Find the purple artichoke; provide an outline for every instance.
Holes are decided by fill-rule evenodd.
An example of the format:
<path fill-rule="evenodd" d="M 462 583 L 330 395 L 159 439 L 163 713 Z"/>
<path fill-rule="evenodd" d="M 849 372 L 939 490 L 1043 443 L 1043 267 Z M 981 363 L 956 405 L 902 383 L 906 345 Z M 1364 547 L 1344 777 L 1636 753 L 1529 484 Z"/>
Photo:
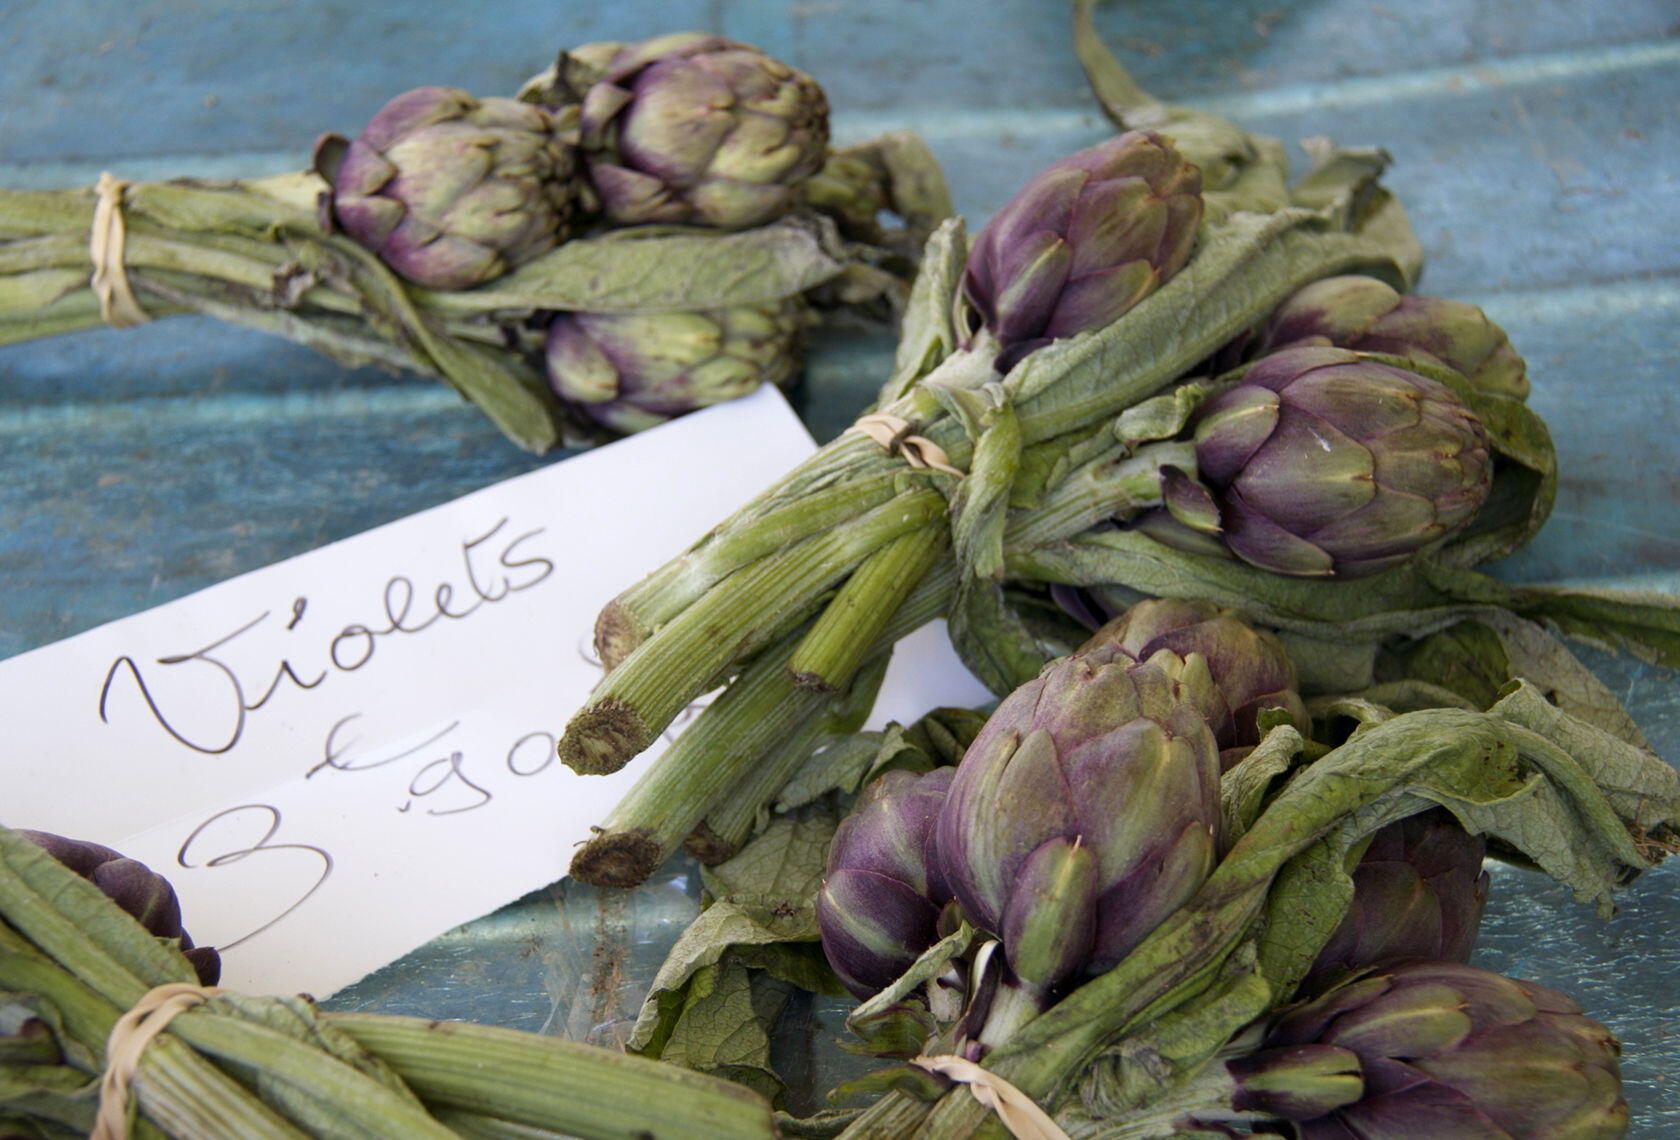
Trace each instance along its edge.
<path fill-rule="evenodd" d="M 353 142 L 328 134 L 317 144 L 316 168 L 332 186 L 331 212 L 344 231 L 406 279 L 434 289 L 458 290 L 481 286 L 570 237 L 578 199 L 575 152 L 553 112 L 507 98 L 480 99 L 450 87 L 422 87 L 400 95 L 385 105 Z"/>
<path fill-rule="evenodd" d="M 580 123 L 590 174 L 605 214 L 616 224 L 691 223 L 727 229 L 747 228 L 775 220 L 797 204 L 799 185 L 822 167 L 827 156 L 828 110 L 824 93 L 812 78 L 749 46 L 711 35 L 681 32 L 623 47 L 583 98 Z"/>
<path fill-rule="evenodd" d="M 1474 305 L 1438 298 L 1401 294 L 1377 279 L 1364 276 L 1340 276 L 1320 280 L 1299 290 L 1277 309 L 1259 333 L 1256 356 L 1292 347 L 1330 346 L 1406 357 L 1456 370 L 1482 391 L 1525 398 L 1530 390 L 1524 361 L 1511 345 L 1505 332 Z"/>
<path fill-rule="evenodd" d="M 982 228 L 968 257 L 958 315 L 959 325 L 971 335 L 986 328 L 1002 347 L 997 368 L 1005 372 L 1027 354 L 1049 342 L 1110 324 L 1185 266 L 1202 219 L 1201 176 L 1166 140 L 1150 131 L 1129 131 L 1107 142 L 1079 152 L 1041 171 Z"/>
<path fill-rule="evenodd" d="M 1438 808 L 1395 822 L 1377 832 L 1353 874 L 1354 894 L 1350 909 L 1312 966 L 1312 974 L 1363 967 L 1386 959 L 1413 957 L 1460 962 L 1469 961 L 1484 907 L 1490 876 L 1482 869 L 1486 839 L 1466 832 L 1451 813 Z"/>
<path fill-rule="evenodd" d="M 1083 648 L 1113 643 L 1135 659 L 1161 667 L 1179 681 L 1206 718 L 1222 751 L 1256 745 L 1260 741 L 1259 713 L 1269 708 L 1282 708 L 1303 730 L 1310 721 L 1299 693 L 1295 668 L 1276 636 L 1250 627 L 1233 613 L 1203 600 L 1148 599 L 1132 606 L 1099 629 Z"/>
<path fill-rule="evenodd" d="M 935 825 L 956 771 L 944 766 L 920 776 L 902 771 L 889 771 L 874 782 L 836 832 L 830 846 L 825 879 L 816 907 L 825 955 L 843 984 L 860 999 L 875 994 L 900 976 L 936 939 L 940 912 L 951 897 L 935 854 Z"/>
<path fill-rule="evenodd" d="M 102 845 L 32 830 L 20 830 L 16 833 L 30 840 L 76 874 L 89 881 L 157 938 L 178 940 L 182 952 L 195 969 L 202 985 L 214 985 L 220 975 L 220 956 L 214 948 L 196 948 L 182 925 L 178 898 L 168 881 L 142 864 Z"/>
<path fill-rule="evenodd" d="M 1266 356 L 1251 367 L 1240 384 L 1209 401 L 1200 412 L 1194 439 L 1200 478 L 1213 490 L 1226 543 L 1241 559 L 1270 572 L 1295 576 L 1358 577 L 1389 569 L 1469 522 L 1488 498 L 1493 461 L 1487 434 L 1481 423 L 1449 387 L 1414 373 L 1366 360 L 1346 349 L 1296 348 Z"/>
<path fill-rule="evenodd" d="M 797 375 L 805 310 L 798 297 L 779 302 L 702 312 L 596 314 L 572 312 L 557 313 L 547 333 L 546 362 L 550 386 L 561 399 L 606 427 L 626 433 L 643 430 L 696 409 L 751 394 L 762 383 L 785 385 Z"/>
<path fill-rule="evenodd" d="M 1265 1050 L 1331 1046 L 1357 1056 L 1363 1077 L 1362 1093 L 1325 1112 L 1326 1088 L 1291 1103 L 1280 1080 L 1271 1082 L 1271 1096 L 1256 1079 L 1268 1059 L 1264 1051 L 1238 1067 L 1251 1106 L 1294 1121 L 1299 1140 L 1606 1140 L 1623 1135 L 1628 1127 L 1627 1106 L 1621 1092 L 1618 1043 L 1603 1026 L 1584 1016 L 1578 1004 L 1560 993 L 1461 963 L 1409 959 L 1357 972 L 1316 998 L 1287 1010 L 1268 1027 Z"/>
<path fill-rule="evenodd" d="M 1199 888 L 1214 866 L 1220 836 L 1219 759 L 1208 724 L 1178 684 L 1160 668 L 1135 662 L 1117 646 L 1106 645 L 1056 661 L 1002 702 L 963 757 L 940 817 L 936 847 L 946 881 L 971 921 L 1001 938 L 1012 972 L 1030 988 L 1045 993 L 1063 982 L 1110 968 Z"/>

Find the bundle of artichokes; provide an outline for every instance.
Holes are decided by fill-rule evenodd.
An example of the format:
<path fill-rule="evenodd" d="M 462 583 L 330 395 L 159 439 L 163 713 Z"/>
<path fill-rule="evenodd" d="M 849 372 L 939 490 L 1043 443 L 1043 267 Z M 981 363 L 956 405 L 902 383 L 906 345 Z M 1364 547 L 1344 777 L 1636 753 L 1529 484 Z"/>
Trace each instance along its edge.
<path fill-rule="evenodd" d="M 1040 171 L 969 245 L 956 218 L 931 238 L 903 325 L 895 369 L 869 416 L 601 612 L 595 636 L 607 674 L 563 731 L 559 755 L 579 773 L 614 772 L 651 744 L 694 698 L 726 681 L 730 688 L 650 768 L 571 863 L 574 876 L 602 885 L 634 886 L 684 842 L 713 859 L 727 856 L 706 820 L 751 789 L 747 815 L 766 809 L 817 741 L 803 727 L 835 701 L 866 701 L 871 669 L 906 631 L 941 616 L 968 667 L 1002 697 L 1086 636 L 1057 600 L 1088 590 L 1217 604 L 1288 635 L 1298 667 L 1346 692 L 1369 683 L 1384 638 L 1421 635 L 1472 617 L 1505 624 L 1530 622 L 1668 662 L 1680 661 L 1680 609 L 1671 598 L 1509 585 L 1474 569 L 1521 546 L 1547 519 L 1557 468 L 1547 426 L 1525 403 L 1526 369 L 1501 330 L 1470 305 L 1408 294 L 1420 256 L 1401 207 L 1381 186 L 1382 152 L 1317 148 L 1312 170 L 1288 184 L 1282 146 L 1210 115 L 1160 104 L 1136 90 L 1082 21 L 1081 49 L 1097 95 L 1118 123 L 1149 122 Z"/>
<path fill-rule="evenodd" d="M 824 316 L 891 317 L 902 304 L 925 237 L 951 210 L 938 166 L 916 137 L 901 132 L 850 148 L 830 149 L 825 97 L 813 79 L 751 47 L 715 36 L 677 33 L 634 44 L 591 44 L 567 53 L 513 99 L 430 85 L 397 95 L 352 139 L 323 135 L 311 173 L 238 182 L 102 183 L 97 190 L 0 193 L 0 344 L 192 312 L 282 335 L 350 364 L 376 364 L 440 378 L 480 407 L 512 441 L 534 451 L 599 442 L 797 375 L 805 327 Z"/>

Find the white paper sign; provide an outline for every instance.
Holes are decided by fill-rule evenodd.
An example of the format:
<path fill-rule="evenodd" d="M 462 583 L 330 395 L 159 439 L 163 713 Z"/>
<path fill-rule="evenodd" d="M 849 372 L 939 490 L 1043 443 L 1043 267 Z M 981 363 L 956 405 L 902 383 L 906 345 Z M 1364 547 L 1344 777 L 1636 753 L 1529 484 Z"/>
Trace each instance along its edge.
<path fill-rule="evenodd" d="M 602 605 L 811 452 L 814 444 L 777 392 L 768 390 L 540 470 L 0 664 L 0 713 L 9 735 L 0 822 L 101 842 L 152 866 L 175 884 L 192 937 L 224 951 L 224 984 L 247 991 L 327 995 L 448 929 L 562 877 L 573 849 L 625 791 L 657 748 L 612 777 L 578 777 L 555 758 L 556 735 L 601 675 L 588 654 L 594 617 Z M 959 665 L 939 629 L 929 628 L 899 648 L 876 714 L 905 720 L 941 703 L 979 703 L 986 693 Z"/>

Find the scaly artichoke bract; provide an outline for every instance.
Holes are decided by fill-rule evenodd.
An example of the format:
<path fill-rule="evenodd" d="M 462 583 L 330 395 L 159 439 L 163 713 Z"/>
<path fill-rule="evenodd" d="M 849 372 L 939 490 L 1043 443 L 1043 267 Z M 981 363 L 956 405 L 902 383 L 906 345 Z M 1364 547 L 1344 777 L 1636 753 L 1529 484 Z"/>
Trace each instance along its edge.
<path fill-rule="evenodd" d="M 1490 876 L 1482 869 L 1487 841 L 1466 831 L 1447 810 L 1436 808 L 1393 823 L 1377 832 L 1352 875 L 1355 893 L 1348 912 L 1312 965 L 1313 974 L 1363 967 L 1387 959 L 1409 957 L 1465 962 L 1471 955 L 1486 899 Z"/>
<path fill-rule="evenodd" d="M 982 228 L 968 257 L 958 315 L 959 327 L 972 334 L 985 327 L 1003 348 L 996 367 L 1005 372 L 1027 354 L 1053 340 L 1108 325 L 1174 275 L 1188 260 L 1202 216 L 1201 175 L 1164 139 L 1150 131 L 1129 131 L 1107 142 L 1079 152 L 1042 170 Z"/>
<path fill-rule="evenodd" d="M 1326 278 L 1300 289 L 1277 309 L 1261 331 L 1255 355 L 1264 355 L 1290 347 L 1329 346 L 1407 357 L 1457 370 L 1480 390 L 1524 399 L 1530 390 L 1524 361 L 1511 345 L 1505 332 L 1474 305 L 1438 298 L 1401 294 L 1376 278 L 1355 275 Z"/>
<path fill-rule="evenodd" d="M 574 150 L 555 115 L 540 107 L 504 98 L 477 99 L 462 89 L 423 86 L 389 101 L 352 143 L 328 134 L 317 146 L 316 167 L 332 186 L 331 211 L 343 230 L 408 280 L 434 289 L 459 290 L 482 285 L 571 236 L 579 189 Z"/>
<path fill-rule="evenodd" d="M 178 939 L 182 952 L 196 970 L 203 985 L 213 985 L 219 979 L 221 966 L 218 950 L 208 947 L 194 948 L 192 940 L 183 927 L 178 899 L 170 883 L 141 863 L 107 847 L 87 841 L 74 840 L 46 832 L 19 829 L 18 834 L 33 842 L 62 864 L 90 882 L 157 938 Z"/>
<path fill-rule="evenodd" d="M 557 313 L 546 335 L 546 364 L 550 386 L 561 399 L 602 425 L 624 433 L 640 431 L 699 408 L 745 396 L 766 382 L 780 386 L 791 382 L 798 370 L 805 309 L 797 297 L 779 302 L 701 312 L 599 314 Z"/>
<path fill-rule="evenodd" d="M 1035 679 L 1006 697 L 967 751 L 958 769 L 938 825 L 937 851 L 948 884 L 970 920 L 1002 938 L 1008 962 L 1018 977 L 1042 992 L 1076 976 L 1106 971 L 1197 890 L 1213 868 L 1220 838 L 1219 763 L 1215 742 L 1204 718 L 1173 679 L 1155 666 L 1136 663 L 1118 646 L 1106 645 L 1053 662 Z"/>
<path fill-rule="evenodd" d="M 956 770 L 945 766 L 920 776 L 893 770 L 877 779 L 837 830 L 831 843 L 825 880 L 816 905 L 825 956 L 843 983 L 860 999 L 876 993 L 902 974 L 936 939 L 940 911 L 951 896 L 934 853 L 936 823 Z"/>
<path fill-rule="evenodd" d="M 1455 392 L 1433 379 L 1365 359 L 1347 349 L 1295 348 L 1263 357 L 1250 368 L 1240 384 L 1209 401 L 1200 412 L 1194 440 L 1199 475 L 1215 492 L 1225 544 L 1243 560 L 1276 574 L 1350 578 L 1376 573 L 1404 562 L 1423 547 L 1469 523 L 1486 500 L 1491 487 L 1492 457 L 1486 429 Z"/>
<path fill-rule="evenodd" d="M 1269 707 L 1283 709 L 1303 730 L 1310 721 L 1299 693 L 1295 667 L 1275 635 L 1253 629 L 1233 613 L 1207 601 L 1149 598 L 1132 606 L 1099 629 L 1084 648 L 1114 643 L 1134 658 L 1159 666 L 1178 679 L 1206 718 L 1221 750 L 1254 745 L 1260 741 L 1258 714 Z"/>
<path fill-rule="evenodd" d="M 579 120 L 591 177 L 605 214 L 616 224 L 689 223 L 739 230 L 772 221 L 794 207 L 799 184 L 822 167 L 828 152 L 828 108 L 822 89 L 808 76 L 752 47 L 715 36 L 683 32 L 624 47 L 585 96 Z"/>
<path fill-rule="evenodd" d="M 1295 1120 L 1299 1140 L 1607 1140 L 1624 1135 L 1629 1121 L 1621 1089 L 1618 1043 L 1603 1026 L 1583 1015 L 1579 1005 L 1561 993 L 1461 963 L 1412 959 L 1360 971 L 1314 999 L 1285 1011 L 1266 1032 L 1265 1047 L 1334 1046 L 1357 1055 L 1363 1075 L 1363 1094 L 1323 1115 L 1315 1103 L 1304 1114 L 1280 1097 L 1255 1105 Z"/>

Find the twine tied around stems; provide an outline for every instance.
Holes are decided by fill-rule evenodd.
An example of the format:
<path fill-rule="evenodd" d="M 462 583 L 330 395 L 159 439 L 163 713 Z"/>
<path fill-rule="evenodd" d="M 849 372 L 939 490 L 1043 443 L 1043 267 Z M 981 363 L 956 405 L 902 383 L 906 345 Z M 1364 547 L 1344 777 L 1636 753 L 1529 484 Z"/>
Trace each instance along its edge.
<path fill-rule="evenodd" d="M 129 328 L 148 322 L 150 318 L 139 305 L 131 289 L 124 261 L 126 230 L 122 210 L 122 198 L 129 182 L 115 178 L 110 172 L 103 172 L 95 188 L 97 197 L 90 234 L 90 252 L 93 268 L 90 284 L 99 301 L 102 318 L 114 328 Z"/>
<path fill-rule="evenodd" d="M 117 1020 L 107 1040 L 105 1068 L 100 1081 L 100 1106 L 89 1140 L 121 1140 L 128 1135 L 128 1096 L 131 1083 L 145 1049 L 176 1015 L 226 990 L 184 983 L 169 983 L 152 988 L 140 1001 Z"/>
<path fill-rule="evenodd" d="M 1066 1132 L 1032 1099 L 998 1075 L 963 1057 L 948 1054 L 933 1056 L 919 1056 L 912 1060 L 912 1064 L 966 1086 L 982 1106 L 996 1113 L 1000 1121 L 1016 1140 L 1070 1140 Z"/>
<path fill-rule="evenodd" d="M 913 468 L 935 470 L 962 479 L 966 473 L 950 464 L 948 455 L 937 444 L 923 436 L 911 434 L 912 425 L 900 417 L 884 413 L 877 413 L 861 417 L 846 430 L 859 432 L 869 437 L 890 453 L 902 458 Z"/>

